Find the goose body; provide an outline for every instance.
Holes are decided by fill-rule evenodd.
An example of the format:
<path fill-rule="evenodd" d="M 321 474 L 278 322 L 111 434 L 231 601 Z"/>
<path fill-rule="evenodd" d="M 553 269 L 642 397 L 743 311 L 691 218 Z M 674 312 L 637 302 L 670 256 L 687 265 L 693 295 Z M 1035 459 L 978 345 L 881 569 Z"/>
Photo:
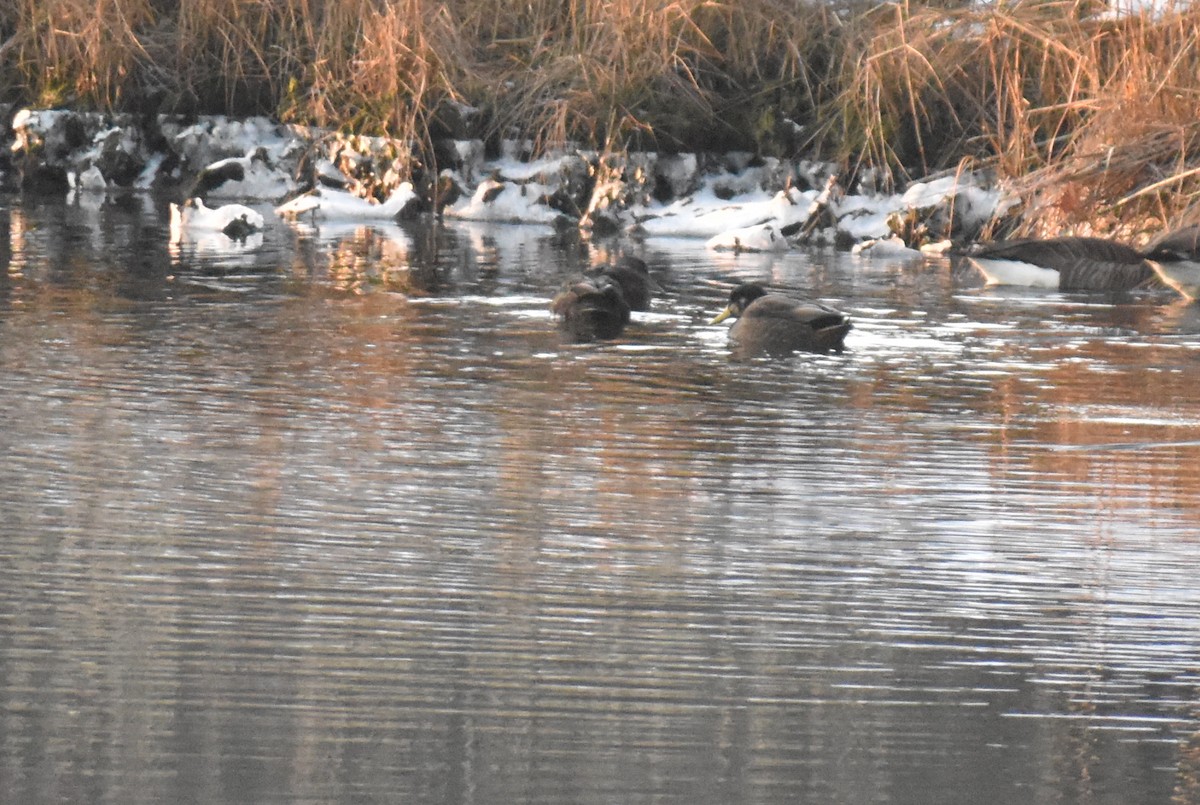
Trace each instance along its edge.
<path fill-rule="evenodd" d="M 327 220 L 393 220 L 417 201 L 417 196 L 411 183 L 404 182 L 382 203 L 377 203 L 345 191 L 327 187 L 321 187 L 297 197 L 277 207 L 275 212 L 282 217 L 294 219 L 306 216 Z"/>
<path fill-rule="evenodd" d="M 172 241 L 178 241 L 188 232 L 223 233 L 233 239 L 243 239 L 255 232 L 261 231 L 264 226 L 264 219 L 261 213 L 249 207 L 239 204 L 229 204 L 214 208 L 207 207 L 201 198 L 189 198 L 181 204 L 170 204 L 171 217 L 170 226 Z"/>
<path fill-rule="evenodd" d="M 574 281 L 555 297 L 551 304 L 551 310 L 558 318 L 561 329 L 577 342 L 614 339 L 620 335 L 630 320 L 630 308 L 619 285 L 605 277 L 585 278 Z"/>
<path fill-rule="evenodd" d="M 1127 291 L 1154 282 L 1154 271 L 1137 249 L 1109 240 L 1091 237 L 1062 237 L 1041 240 L 1035 239 L 1007 241 L 978 245 L 962 255 L 983 274 L 988 285 L 1020 285 L 1071 291 Z"/>
<path fill-rule="evenodd" d="M 844 313 L 816 302 L 795 300 L 781 294 L 769 293 L 758 284 L 742 284 L 732 290 L 728 306 L 710 322 L 714 325 L 732 317 L 736 319 L 729 333 L 730 342 L 738 353 L 749 355 L 763 354 L 784 355 L 797 351 L 816 352 L 843 351 L 845 337 L 853 325 Z"/>
<path fill-rule="evenodd" d="M 1143 252 L 1147 261 L 1162 282 L 1171 287 L 1187 298 L 1194 300 L 1200 298 L 1200 225 L 1193 225 L 1165 233 L 1148 245 Z"/>

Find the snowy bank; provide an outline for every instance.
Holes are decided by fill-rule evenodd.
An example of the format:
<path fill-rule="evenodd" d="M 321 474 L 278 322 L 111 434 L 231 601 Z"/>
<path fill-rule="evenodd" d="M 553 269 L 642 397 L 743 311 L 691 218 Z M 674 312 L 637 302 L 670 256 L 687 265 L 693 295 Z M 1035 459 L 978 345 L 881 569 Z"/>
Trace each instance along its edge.
<path fill-rule="evenodd" d="M 529 223 L 640 238 L 702 238 L 710 249 L 737 252 L 778 252 L 803 243 L 831 243 L 868 253 L 895 254 L 895 238 L 910 249 L 948 238 L 971 240 L 987 221 L 1007 210 L 1004 194 L 983 174 L 961 173 L 915 183 L 898 194 L 879 194 L 864 186 L 844 187 L 834 165 L 806 160 L 786 160 L 743 153 L 717 155 L 633 153 L 609 156 L 574 148 L 533 160 L 529 143 L 505 142 L 498 155 L 489 157 L 480 141 L 439 142 L 439 171 L 407 176 L 401 155 L 410 153 L 407 144 L 383 138 L 348 136 L 256 118 L 237 120 L 217 116 L 186 121 L 161 116 L 153 120 L 55 110 L 21 110 L 14 116 L 0 168 L 0 180 L 7 186 L 42 192 L 102 193 L 119 189 L 170 192 L 179 202 L 195 197 L 215 205 L 222 200 L 272 202 L 281 217 L 368 222 L 430 214 L 470 221 Z M 880 240 L 878 251 L 862 247 Z"/>

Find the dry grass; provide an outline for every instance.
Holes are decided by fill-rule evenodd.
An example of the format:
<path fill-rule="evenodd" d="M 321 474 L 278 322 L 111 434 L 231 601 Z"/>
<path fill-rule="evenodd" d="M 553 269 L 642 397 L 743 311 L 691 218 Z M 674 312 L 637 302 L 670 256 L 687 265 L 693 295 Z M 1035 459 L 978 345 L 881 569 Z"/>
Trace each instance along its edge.
<path fill-rule="evenodd" d="M 529 138 L 537 151 L 571 141 L 614 152 L 634 148 L 705 150 L 741 148 L 788 156 L 814 156 L 883 169 L 896 183 L 965 164 L 992 169 L 1026 199 L 1025 231 L 1132 232 L 1186 219 L 1199 190 L 1200 11 L 1116 20 L 1098 18 L 1092 2 L 1016 2 L 982 8 L 953 1 L 872 4 L 846 0 L 840 5 L 792 0 L 450 0 L 179 0 L 17 0 L 0 6 L 0 99 L 28 104 L 196 112 L 260 113 L 357 132 L 390 134 L 416 146 L 414 165 L 431 153 L 430 136 L 467 133 L 453 113 L 460 103 L 480 108 L 469 134 Z"/>
<path fill-rule="evenodd" d="M 963 11 L 888 5 L 871 12 L 879 22 L 855 28 L 861 44 L 846 48 L 843 90 L 836 104 L 844 122 L 840 140 L 845 151 L 902 179 L 960 165 L 965 158 L 994 170 L 1025 200 L 1023 234 L 1115 234 L 1128 237 L 1188 218 L 1200 184 L 1200 39 L 1200 10 L 1149 18 L 1104 19 L 1077 3 L 1049 2 Z"/>
<path fill-rule="evenodd" d="M 1200 115 L 1200 12 L 1193 11 L 1159 20 L 1129 19 L 1104 25 L 1098 30 L 1088 54 L 1094 67 L 1094 90 L 1086 103 L 1087 111 L 1055 159 L 1036 166 L 1021 178 L 1020 186 L 1037 211 L 1035 227 L 1104 232 L 1118 231 L 1128 236 L 1178 223 L 1189 215 L 1200 191 Z"/>
<path fill-rule="evenodd" d="M 95 0 L 89 3 L 76 0 L 17 0 L 0 14 L 0 32 L 3 36 L 0 66 L 7 72 L 15 64 L 26 83 L 28 101 L 37 104 L 53 104 L 76 99 L 118 99 L 144 55 L 138 33 L 155 19 L 150 0 Z M 3 87 L 10 95 L 13 88 Z"/>
<path fill-rule="evenodd" d="M 821 101 L 813 71 L 826 65 L 831 15 L 826 6 L 776 0 L 684 2 L 661 0 L 529 0 L 451 0 L 184 0 L 176 5 L 140 0 L 19 0 L 14 10 L 0 10 L 0 93 L 33 104 L 75 103 L 107 109 L 142 105 L 149 97 L 170 110 L 275 114 L 288 119 L 405 136 L 426 130 L 451 101 L 481 107 L 491 130 L 552 145 L 571 139 L 620 149 L 633 142 L 692 148 L 697 137 L 724 146 L 753 144 L 745 116 L 783 108 L 790 114 L 811 113 Z"/>

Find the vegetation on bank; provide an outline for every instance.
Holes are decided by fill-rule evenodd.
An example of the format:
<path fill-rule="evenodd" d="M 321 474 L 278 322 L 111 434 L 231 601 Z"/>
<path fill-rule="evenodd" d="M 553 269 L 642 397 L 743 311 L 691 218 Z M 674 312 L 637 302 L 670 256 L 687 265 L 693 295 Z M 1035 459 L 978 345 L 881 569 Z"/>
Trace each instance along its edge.
<path fill-rule="evenodd" d="M 414 143 L 414 160 L 433 161 L 435 140 L 447 136 L 530 138 L 540 150 L 570 141 L 605 150 L 719 151 L 735 149 L 839 161 L 851 175 L 869 168 L 891 186 L 944 170 L 987 168 L 1011 182 L 1026 201 L 1025 231 L 1134 234 L 1187 220 L 1200 185 L 1200 11 L 1105 19 L 1087 2 L 1015 2 L 980 7 L 952 2 L 830 3 L 801 0 L 449 0 L 16 0 L 0 7 L 0 99 L 15 104 L 149 112 L 258 114 L 356 132 L 388 134 Z"/>

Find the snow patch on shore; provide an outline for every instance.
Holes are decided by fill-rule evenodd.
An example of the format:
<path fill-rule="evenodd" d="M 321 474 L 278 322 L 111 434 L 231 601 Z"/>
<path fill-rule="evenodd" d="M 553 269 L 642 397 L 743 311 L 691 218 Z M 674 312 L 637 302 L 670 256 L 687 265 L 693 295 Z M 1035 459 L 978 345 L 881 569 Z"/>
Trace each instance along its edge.
<path fill-rule="evenodd" d="M 435 179 L 455 189 L 440 213 L 459 220 L 563 226 L 574 225 L 641 238 L 690 238 L 703 240 L 708 250 L 736 252 L 783 252 L 811 235 L 819 242 L 878 243 L 876 254 L 891 250 L 898 221 L 915 219 L 970 232 L 1006 210 L 1012 202 L 984 174 L 958 173 L 913 183 L 898 195 L 863 190 L 852 194 L 837 186 L 834 166 L 808 161 L 788 161 L 737 153 L 721 155 L 635 153 L 602 157 L 594 152 L 571 149 L 528 160 L 529 143 L 505 142 L 498 157 L 487 161 L 481 141 L 456 141 L 446 150 L 457 163 Z M 76 192 L 104 193 L 120 188 L 138 190 L 174 185 L 201 198 L 271 202 L 282 216 L 364 220 L 395 217 L 393 204 L 370 200 L 401 188 L 405 144 L 383 138 L 346 137 L 258 117 L 241 120 L 215 116 L 185 123 L 161 116 L 157 127 L 171 152 L 152 151 L 135 121 L 56 110 L 21 110 L 14 116 L 10 151 L 56 164 Z M 411 214 L 436 203 L 408 185 L 403 207 Z M 306 188 L 309 194 L 287 201 Z"/>

